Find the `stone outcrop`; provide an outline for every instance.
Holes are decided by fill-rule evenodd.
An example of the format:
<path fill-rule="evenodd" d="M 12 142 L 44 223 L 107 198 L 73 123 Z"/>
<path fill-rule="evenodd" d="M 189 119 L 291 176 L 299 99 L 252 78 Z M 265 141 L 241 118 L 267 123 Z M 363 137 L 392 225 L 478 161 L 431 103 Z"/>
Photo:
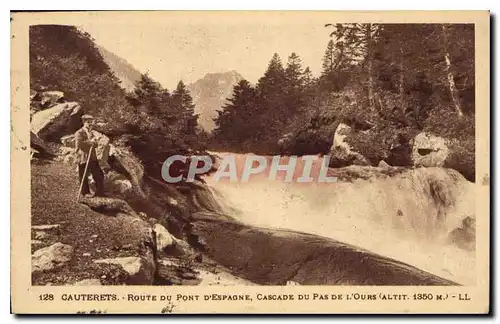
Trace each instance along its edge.
<path fill-rule="evenodd" d="M 36 152 L 43 155 L 43 154 L 54 155 L 54 153 L 52 150 L 41 138 L 31 131 L 30 132 L 30 147 L 35 150 L 36 150 Z"/>
<path fill-rule="evenodd" d="M 156 247 L 159 252 L 161 252 L 168 248 L 172 247 L 175 243 L 176 239 L 172 236 L 164 226 L 160 224 L 155 224 L 153 228 L 154 233 L 155 231 L 156 243 Z"/>
<path fill-rule="evenodd" d="M 95 211 L 103 214 L 115 216 L 122 215 L 130 215 L 139 218 L 139 215 L 131 208 L 127 202 L 121 199 L 116 198 L 102 197 L 95 197 L 89 198 L 83 197 L 85 198 L 81 198 L 81 203 L 85 204 Z"/>
<path fill-rule="evenodd" d="M 115 171 L 111 171 L 106 174 L 105 179 L 105 188 L 106 192 L 119 195 L 126 196 L 132 189 L 132 183 L 124 175 L 120 174 Z"/>
<path fill-rule="evenodd" d="M 442 167 L 444 164 L 450 152 L 447 143 L 447 139 L 427 133 L 423 132 L 415 136 L 413 141 L 412 154 L 413 165 L 417 167 Z"/>
<path fill-rule="evenodd" d="M 80 105 L 75 102 L 70 102 L 66 103 L 61 103 L 47 109 L 37 112 L 32 116 L 31 125 L 31 130 L 43 140 L 56 141 L 64 135 L 74 133 L 81 125 L 81 118 L 83 111 Z"/>
<path fill-rule="evenodd" d="M 46 91 L 39 94 L 39 96 L 40 104 L 42 108 L 49 108 L 55 106 L 56 104 L 64 102 L 64 92 L 60 91 Z"/>
<path fill-rule="evenodd" d="M 365 157 L 361 153 L 354 151 L 346 140 L 347 136 L 352 132 L 352 128 L 346 124 L 340 123 L 335 131 L 333 143 L 330 150 L 330 167 L 343 167 L 351 165 L 369 165 L 369 163 Z"/>
<path fill-rule="evenodd" d="M 83 280 L 76 282 L 73 284 L 71 285 L 78 286 L 100 286 L 102 285 L 100 280 L 98 279 L 83 279 Z"/>
<path fill-rule="evenodd" d="M 286 230 L 262 228 L 243 224 L 226 216 L 208 213 L 195 213 L 192 220 L 193 232 L 203 245 L 208 256 L 223 266 L 231 269 L 246 279 L 259 284 L 268 285 L 284 285 L 290 281 L 303 285 L 437 285 L 441 286 L 454 285 L 454 283 L 404 263 L 331 239 L 315 235 Z"/>
<path fill-rule="evenodd" d="M 109 153 L 108 161 L 111 168 L 121 174 L 125 175 L 130 181 L 133 187 L 134 193 L 139 197 L 137 198 L 146 199 L 146 195 L 143 190 L 144 172 L 144 168 L 142 164 L 138 158 L 134 156 L 132 152 L 127 149 L 120 147 L 112 146 Z"/>
<path fill-rule="evenodd" d="M 282 136 L 277 142 L 281 155 L 306 155 L 325 154 L 329 152 L 331 145 L 331 131 L 325 127 L 321 129 L 304 129 L 294 133 L 288 133 Z"/>
<path fill-rule="evenodd" d="M 154 278 L 155 269 L 156 269 L 155 265 L 154 260 L 135 256 L 130 256 L 128 257 L 121 257 L 105 259 L 94 260 L 94 263 L 101 264 L 112 264 L 120 266 L 128 275 L 128 278 L 126 279 L 126 283 L 132 285 L 149 285 L 153 284 Z"/>
<path fill-rule="evenodd" d="M 60 225 L 58 224 L 48 224 L 46 225 L 35 225 L 31 226 L 31 229 L 34 230 L 54 230 L 60 228 Z"/>
<path fill-rule="evenodd" d="M 30 118 L 36 113 L 40 111 L 54 106 L 65 101 L 64 93 L 60 91 L 46 91 L 38 92 L 30 89 Z"/>
<path fill-rule="evenodd" d="M 379 169 L 380 168 L 386 169 L 391 167 L 388 163 L 383 160 L 381 160 L 378 165 Z"/>
<path fill-rule="evenodd" d="M 73 254 L 73 247 L 69 245 L 58 242 L 50 246 L 40 249 L 34 252 L 32 256 L 32 272 L 41 271 L 45 271 L 50 270 L 61 267 L 68 263 L 71 259 Z"/>

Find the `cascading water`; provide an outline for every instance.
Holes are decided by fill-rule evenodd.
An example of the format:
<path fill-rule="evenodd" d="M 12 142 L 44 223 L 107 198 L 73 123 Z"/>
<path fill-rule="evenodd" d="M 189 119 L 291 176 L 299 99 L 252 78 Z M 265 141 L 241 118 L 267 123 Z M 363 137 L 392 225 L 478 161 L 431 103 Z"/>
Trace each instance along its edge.
<path fill-rule="evenodd" d="M 351 182 L 323 183 L 287 183 L 278 180 L 270 181 L 264 176 L 254 176 L 247 182 L 215 181 L 213 177 L 207 177 L 206 181 L 212 191 L 210 202 L 211 208 L 220 208 L 222 212 L 246 224 L 264 227 L 288 229 L 319 235 L 361 247 L 370 251 L 393 258 L 464 285 L 472 285 L 475 281 L 475 255 L 473 251 L 465 251 L 448 242 L 449 233 L 454 229 L 459 227 L 465 217 L 474 215 L 474 184 L 467 181 L 454 170 L 439 168 L 421 168 L 407 170 L 394 176 L 381 178 L 359 179 Z M 244 159 L 245 155 L 238 155 L 238 159 Z"/>

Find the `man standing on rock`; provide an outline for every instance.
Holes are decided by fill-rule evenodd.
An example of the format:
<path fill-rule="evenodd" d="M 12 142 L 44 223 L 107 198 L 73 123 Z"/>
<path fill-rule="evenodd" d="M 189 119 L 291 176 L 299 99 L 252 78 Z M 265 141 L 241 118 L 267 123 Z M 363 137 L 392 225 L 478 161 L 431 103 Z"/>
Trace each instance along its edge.
<path fill-rule="evenodd" d="M 90 172 L 95 182 L 96 188 L 95 196 L 104 196 L 104 176 L 99 164 L 96 152 L 96 148 L 98 144 L 97 139 L 92 132 L 93 116 L 89 115 L 82 115 L 82 121 L 84 126 L 75 133 L 75 143 L 77 154 L 78 168 L 80 183 L 83 182 L 81 195 L 90 195 L 90 190 L 88 180 L 88 173 Z M 87 172 L 85 172 L 87 161 L 88 160 Z"/>

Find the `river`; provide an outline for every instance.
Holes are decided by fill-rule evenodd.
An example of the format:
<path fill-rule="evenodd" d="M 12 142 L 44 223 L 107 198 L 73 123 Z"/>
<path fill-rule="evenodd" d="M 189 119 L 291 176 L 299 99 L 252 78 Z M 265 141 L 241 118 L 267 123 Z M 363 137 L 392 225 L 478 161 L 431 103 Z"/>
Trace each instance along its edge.
<path fill-rule="evenodd" d="M 361 179 L 331 183 L 301 183 L 284 181 L 284 172 L 278 173 L 279 179 L 269 180 L 266 172 L 251 176 L 247 182 L 215 179 L 214 175 L 205 178 L 213 194 L 225 213 L 246 224 L 263 227 L 294 230 L 319 235 L 357 246 L 378 254 L 396 259 L 463 285 L 473 285 L 475 281 L 475 252 L 465 251 L 447 242 L 449 232 L 458 227 L 465 216 L 474 216 L 474 184 L 467 181 L 457 171 L 441 168 L 421 168 L 407 170 L 389 177 Z M 248 155 L 224 153 L 216 153 L 221 158 L 232 154 L 235 158 L 239 176 Z M 304 163 L 299 161 L 296 174 L 300 174 Z M 356 168 L 358 173 L 366 169 L 371 172 L 376 168 Z M 335 174 L 337 169 L 329 169 L 328 174 Z M 313 169 L 321 167 L 317 162 Z"/>

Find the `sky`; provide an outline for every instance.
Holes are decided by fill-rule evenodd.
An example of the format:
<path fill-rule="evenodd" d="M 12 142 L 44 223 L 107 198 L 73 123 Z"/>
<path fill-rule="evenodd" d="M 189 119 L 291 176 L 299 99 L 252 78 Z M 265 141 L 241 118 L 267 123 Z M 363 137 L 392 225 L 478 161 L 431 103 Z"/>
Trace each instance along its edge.
<path fill-rule="evenodd" d="M 220 21 L 205 21 L 199 19 L 195 20 L 174 22 L 157 20 L 136 22 L 130 21 L 95 21 L 78 25 L 93 36 L 96 43 L 115 53 L 126 60 L 142 73 L 147 72 L 165 87 L 172 90 L 181 79 L 188 84 L 194 82 L 209 73 L 223 72 L 235 70 L 254 85 L 263 74 L 274 52 L 278 52 L 284 64 L 291 52 L 295 52 L 300 56 L 304 67 L 309 66 L 314 75 L 319 75 L 321 68 L 321 60 L 329 39 L 329 30 L 324 27 L 324 22 L 308 20 L 304 22 L 291 21 L 279 22 L 269 21 L 265 23 L 247 21 L 240 23 Z"/>

